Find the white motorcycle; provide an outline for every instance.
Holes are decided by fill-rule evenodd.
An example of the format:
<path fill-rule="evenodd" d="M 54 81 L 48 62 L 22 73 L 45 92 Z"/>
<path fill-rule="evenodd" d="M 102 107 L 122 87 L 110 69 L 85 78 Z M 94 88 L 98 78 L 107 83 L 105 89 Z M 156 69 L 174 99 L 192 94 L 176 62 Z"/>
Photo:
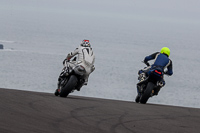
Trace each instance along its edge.
<path fill-rule="evenodd" d="M 83 76 L 86 72 L 85 68 L 81 65 L 76 65 L 72 68 L 69 64 L 73 62 L 65 61 L 64 60 L 64 65 L 65 67 L 63 68 L 61 73 L 58 79 L 58 87 L 55 92 L 54 94 L 57 96 L 60 95 L 60 97 L 67 97 L 69 94 L 70 93 L 74 91 L 75 90 L 80 91 L 80 89 L 83 85 L 85 82 L 85 80 Z"/>

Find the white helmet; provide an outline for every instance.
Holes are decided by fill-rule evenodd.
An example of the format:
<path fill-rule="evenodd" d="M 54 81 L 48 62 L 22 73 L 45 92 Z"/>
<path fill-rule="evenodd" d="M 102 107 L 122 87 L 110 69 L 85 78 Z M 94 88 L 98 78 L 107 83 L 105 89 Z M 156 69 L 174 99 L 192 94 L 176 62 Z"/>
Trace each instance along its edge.
<path fill-rule="evenodd" d="M 80 45 L 84 47 L 91 47 L 89 40 L 84 39 L 81 43 Z"/>

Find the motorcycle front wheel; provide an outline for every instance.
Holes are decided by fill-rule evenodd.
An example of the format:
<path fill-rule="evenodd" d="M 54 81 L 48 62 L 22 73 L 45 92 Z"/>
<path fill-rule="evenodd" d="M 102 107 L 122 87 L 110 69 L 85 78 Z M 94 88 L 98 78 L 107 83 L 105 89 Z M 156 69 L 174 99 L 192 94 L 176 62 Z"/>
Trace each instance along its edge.
<path fill-rule="evenodd" d="M 146 89 L 144 93 L 141 97 L 140 99 L 140 103 L 145 104 L 146 104 L 146 103 L 151 95 L 152 91 L 153 90 L 155 85 L 151 82 L 148 82 Z"/>
<path fill-rule="evenodd" d="M 62 89 L 61 87 L 60 97 L 67 97 L 72 90 L 74 89 L 77 84 L 78 80 L 76 76 L 75 75 L 71 75 L 67 83 L 66 84 Z"/>

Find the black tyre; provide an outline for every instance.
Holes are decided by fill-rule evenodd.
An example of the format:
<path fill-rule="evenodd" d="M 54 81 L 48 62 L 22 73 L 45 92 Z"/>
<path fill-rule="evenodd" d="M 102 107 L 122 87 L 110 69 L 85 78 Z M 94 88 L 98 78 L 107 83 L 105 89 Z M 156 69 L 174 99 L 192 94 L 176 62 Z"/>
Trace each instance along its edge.
<path fill-rule="evenodd" d="M 146 103 L 151 95 L 152 91 L 153 90 L 155 85 L 151 82 L 150 81 L 147 85 L 146 89 L 144 93 L 141 97 L 140 99 L 140 103 L 145 104 L 146 104 Z"/>
<path fill-rule="evenodd" d="M 71 75 L 66 85 L 62 88 L 60 93 L 60 97 L 67 97 L 72 90 L 74 89 L 77 84 L 78 80 L 76 76 L 75 75 Z"/>

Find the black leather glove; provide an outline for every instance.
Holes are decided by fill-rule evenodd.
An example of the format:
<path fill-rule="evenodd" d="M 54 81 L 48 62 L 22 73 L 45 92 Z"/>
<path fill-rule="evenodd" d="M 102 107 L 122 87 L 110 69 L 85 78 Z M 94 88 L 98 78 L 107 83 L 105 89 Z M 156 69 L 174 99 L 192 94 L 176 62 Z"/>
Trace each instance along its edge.
<path fill-rule="evenodd" d="M 147 62 L 143 62 L 148 66 L 149 66 L 151 65 Z"/>
<path fill-rule="evenodd" d="M 148 66 L 149 66 L 151 65 L 147 62 L 149 61 L 145 61 L 145 58 L 143 62 Z"/>
<path fill-rule="evenodd" d="M 63 64 L 64 66 L 65 62 L 65 61 L 69 61 L 66 59 L 64 59 Z"/>

